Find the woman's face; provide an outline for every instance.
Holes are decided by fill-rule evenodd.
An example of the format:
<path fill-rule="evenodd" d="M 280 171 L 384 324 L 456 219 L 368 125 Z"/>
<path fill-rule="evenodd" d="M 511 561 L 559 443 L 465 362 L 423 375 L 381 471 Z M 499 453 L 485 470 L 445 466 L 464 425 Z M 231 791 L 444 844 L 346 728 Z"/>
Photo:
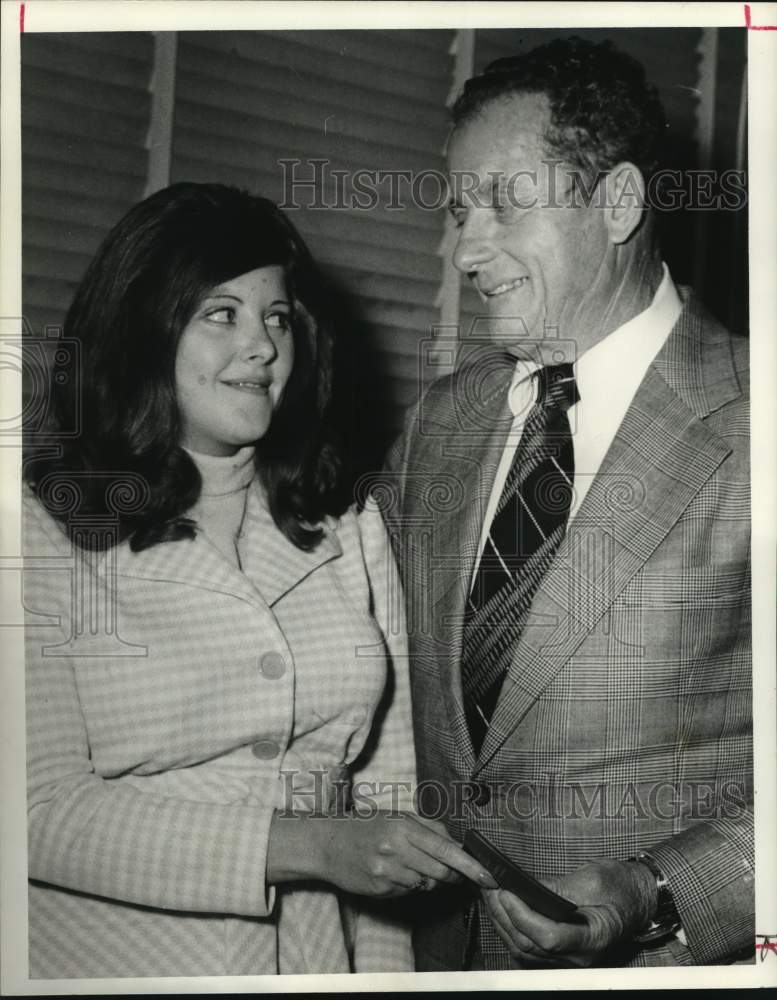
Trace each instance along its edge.
<path fill-rule="evenodd" d="M 183 426 L 181 445 L 202 454 L 226 456 L 260 439 L 266 434 L 291 372 L 294 358 L 293 337 L 290 324 L 291 304 L 287 293 L 283 269 L 277 266 L 259 268 L 218 285 L 208 292 L 185 327 L 178 345 L 175 368 L 176 395 Z"/>

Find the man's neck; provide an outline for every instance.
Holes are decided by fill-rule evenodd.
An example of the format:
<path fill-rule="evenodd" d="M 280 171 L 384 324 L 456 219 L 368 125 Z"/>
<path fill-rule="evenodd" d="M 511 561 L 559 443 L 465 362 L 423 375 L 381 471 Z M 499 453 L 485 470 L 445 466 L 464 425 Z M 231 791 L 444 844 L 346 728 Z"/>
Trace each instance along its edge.
<path fill-rule="evenodd" d="M 600 297 L 596 314 L 581 315 L 575 328 L 580 331 L 577 350 L 582 354 L 647 309 L 653 300 L 663 278 L 663 267 L 659 249 L 646 240 L 638 240 L 633 243 L 613 248 L 607 270 L 607 290 Z"/>

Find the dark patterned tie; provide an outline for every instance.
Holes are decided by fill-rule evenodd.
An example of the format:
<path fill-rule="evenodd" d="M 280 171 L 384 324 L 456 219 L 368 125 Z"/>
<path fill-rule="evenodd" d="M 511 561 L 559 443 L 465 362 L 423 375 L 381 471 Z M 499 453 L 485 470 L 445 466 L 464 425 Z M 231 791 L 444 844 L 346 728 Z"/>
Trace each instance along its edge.
<path fill-rule="evenodd" d="M 533 376 L 538 379 L 538 397 L 528 416 L 489 531 L 470 595 L 463 636 L 462 679 L 466 713 L 476 755 L 479 751 L 518 639 L 521 634 L 533 597 L 565 533 L 573 494 L 574 462 L 572 439 L 567 411 L 579 398 L 571 364 L 542 368 Z"/>

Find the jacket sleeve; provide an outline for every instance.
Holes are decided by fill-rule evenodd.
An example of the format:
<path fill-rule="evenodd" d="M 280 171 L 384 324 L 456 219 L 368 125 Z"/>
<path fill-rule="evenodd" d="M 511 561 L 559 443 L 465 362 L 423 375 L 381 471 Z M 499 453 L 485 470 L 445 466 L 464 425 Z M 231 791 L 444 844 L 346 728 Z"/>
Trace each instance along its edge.
<path fill-rule="evenodd" d="M 368 794 L 384 809 L 411 809 L 416 777 L 409 672 L 407 633 L 403 593 L 397 568 L 379 510 L 371 499 L 359 516 L 359 526 L 363 552 L 371 593 L 372 612 L 382 634 L 387 660 L 387 679 L 385 692 L 377 713 L 372 744 L 354 775 L 355 792 L 358 796 L 358 782 L 363 782 Z"/>
<path fill-rule="evenodd" d="M 696 824 L 645 852 L 654 860 L 670 886 L 687 944 L 695 963 L 706 964 L 735 959 L 739 952 L 752 952 L 755 939 L 754 910 L 754 856 L 752 803 L 732 802 L 729 806 L 730 816 Z"/>
<path fill-rule="evenodd" d="M 726 773 L 731 780 L 715 785 L 701 785 L 697 808 L 700 818 L 684 830 L 646 849 L 667 881 L 680 918 L 683 934 L 694 963 L 703 964 L 731 961 L 742 955 L 752 955 L 755 939 L 755 888 L 754 807 L 751 780 L 733 780 L 741 772 L 743 760 L 751 774 L 752 746 L 751 731 L 739 733 L 737 740 L 721 744 L 717 751 L 719 773 Z M 743 590 L 743 601 L 749 610 L 740 618 L 737 646 L 751 673 L 750 555 L 748 544 L 746 563 L 747 582 Z M 745 713 L 752 723 L 752 703 L 748 690 L 746 706 L 739 709 L 739 725 Z M 735 720 L 733 711 L 726 722 L 732 727 Z"/>
<path fill-rule="evenodd" d="M 375 719 L 374 744 L 353 775 L 355 808 L 369 800 L 369 807 L 393 810 L 412 810 L 416 778 L 404 604 L 396 566 L 379 510 L 371 499 L 359 516 L 360 537 L 371 591 L 373 613 L 382 633 L 387 653 L 388 678 L 385 695 Z M 354 913 L 354 972 L 412 971 L 414 967 L 410 928 L 401 901 L 375 901 L 350 897 Z"/>
<path fill-rule="evenodd" d="M 81 708 L 75 663 L 84 663 L 84 653 L 76 659 L 68 645 L 80 600 L 76 595 L 75 555 L 61 531 L 33 499 L 25 504 L 25 571 L 29 877 L 73 890 L 147 906 L 191 912 L 212 912 L 265 916 L 273 909 L 274 889 L 265 882 L 266 857 L 272 808 L 192 801 L 142 792 L 116 779 L 105 779 L 96 773 L 90 758 L 88 731 Z M 110 670 L 110 657 L 93 656 L 89 670 Z M 268 788 L 267 804 L 276 800 L 273 786 Z"/>

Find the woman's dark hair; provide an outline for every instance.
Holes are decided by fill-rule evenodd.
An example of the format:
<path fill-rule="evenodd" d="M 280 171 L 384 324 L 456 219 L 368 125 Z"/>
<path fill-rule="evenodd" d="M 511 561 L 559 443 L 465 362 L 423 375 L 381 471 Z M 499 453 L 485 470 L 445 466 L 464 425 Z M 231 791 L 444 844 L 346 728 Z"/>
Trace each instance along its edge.
<path fill-rule="evenodd" d="M 594 43 L 575 37 L 551 41 L 520 55 L 497 60 L 488 65 L 483 72 L 467 81 L 451 112 L 455 126 L 477 115 L 490 102 L 501 97 L 537 92 L 547 96 L 550 106 L 550 123 L 545 136 L 548 151 L 593 177 L 607 171 L 620 162 L 629 161 L 638 166 L 647 181 L 657 169 L 667 125 L 662 105 L 655 87 L 647 82 L 642 65 L 608 41 Z"/>
<path fill-rule="evenodd" d="M 195 523 L 185 515 L 200 495 L 201 480 L 194 462 L 180 444 L 181 420 L 175 394 L 175 360 L 181 334 L 205 294 L 216 285 L 261 267 L 280 266 L 284 270 L 291 307 L 294 366 L 269 430 L 256 447 L 257 468 L 266 490 L 270 511 L 279 529 L 299 548 L 312 549 L 323 535 L 318 525 L 325 516 L 340 514 L 345 507 L 340 459 L 327 433 L 327 414 L 332 381 L 332 336 L 321 278 L 305 244 L 286 216 L 269 200 L 220 184 L 179 183 L 159 191 L 132 208 L 107 236 L 87 270 L 65 319 L 64 334 L 81 345 L 79 377 L 52 385 L 53 435 L 60 428 L 80 428 L 74 439 L 59 438 L 61 454 L 54 458 L 32 456 L 25 466 L 25 477 L 43 505 L 69 529 L 57 491 L 68 485 L 79 493 L 79 521 L 102 518 L 119 507 L 118 530 L 101 543 L 99 532 L 76 538 L 82 547 L 97 548 L 128 539 L 133 550 L 194 535 Z"/>

